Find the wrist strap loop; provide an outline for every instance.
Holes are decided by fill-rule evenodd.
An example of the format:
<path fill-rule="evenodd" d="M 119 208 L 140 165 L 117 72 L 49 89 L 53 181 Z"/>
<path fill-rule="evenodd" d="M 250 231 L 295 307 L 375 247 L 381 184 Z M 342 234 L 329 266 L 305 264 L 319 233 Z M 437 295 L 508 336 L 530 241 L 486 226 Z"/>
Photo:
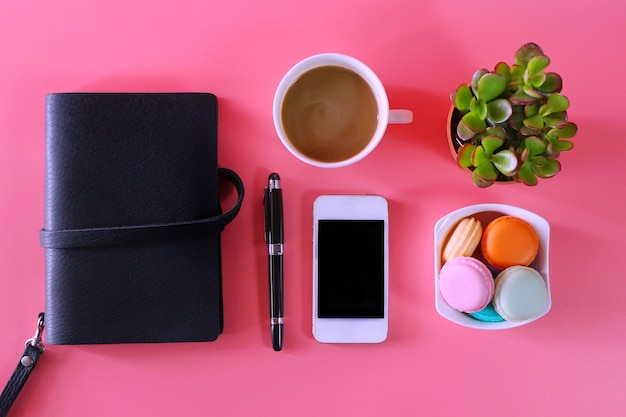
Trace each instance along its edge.
<path fill-rule="evenodd" d="M 38 319 L 37 328 L 34 336 L 26 341 L 25 345 L 25 349 L 15 369 L 0 396 L 0 417 L 5 417 L 8 413 L 38 361 L 39 357 L 46 350 L 42 342 L 42 338 L 44 327 L 44 313 L 40 313 Z"/>

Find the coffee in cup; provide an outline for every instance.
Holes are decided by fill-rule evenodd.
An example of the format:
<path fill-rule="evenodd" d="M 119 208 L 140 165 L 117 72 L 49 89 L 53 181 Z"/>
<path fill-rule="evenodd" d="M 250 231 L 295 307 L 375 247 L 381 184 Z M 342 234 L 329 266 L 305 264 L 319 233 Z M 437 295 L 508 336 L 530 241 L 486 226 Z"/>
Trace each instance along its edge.
<path fill-rule="evenodd" d="M 324 167 L 336 167 L 348 165 L 361 159 L 370 153 L 381 140 L 388 123 L 409 123 L 412 119 L 412 113 L 407 110 L 389 110 L 388 100 L 382 83 L 370 69 L 358 60 L 341 54 L 322 54 L 305 59 L 292 68 L 285 76 L 278 86 L 274 100 L 274 122 L 278 135 L 285 146 L 298 158 L 312 165 Z"/>

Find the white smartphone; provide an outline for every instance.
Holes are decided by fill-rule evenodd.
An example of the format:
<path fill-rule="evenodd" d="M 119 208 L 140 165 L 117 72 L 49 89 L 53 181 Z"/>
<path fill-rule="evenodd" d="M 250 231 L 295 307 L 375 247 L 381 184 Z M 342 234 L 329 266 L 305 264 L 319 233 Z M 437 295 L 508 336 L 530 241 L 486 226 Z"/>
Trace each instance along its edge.
<path fill-rule="evenodd" d="M 388 204 L 384 197 L 373 195 L 322 195 L 314 201 L 313 251 L 313 333 L 316 340 L 325 343 L 381 343 L 388 337 Z"/>

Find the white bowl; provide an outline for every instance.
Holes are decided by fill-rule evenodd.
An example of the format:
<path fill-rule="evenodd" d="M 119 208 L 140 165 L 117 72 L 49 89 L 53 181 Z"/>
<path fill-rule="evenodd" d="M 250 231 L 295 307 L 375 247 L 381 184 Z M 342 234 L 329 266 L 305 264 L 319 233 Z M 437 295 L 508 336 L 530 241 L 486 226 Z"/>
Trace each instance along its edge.
<path fill-rule="evenodd" d="M 550 227 L 548 222 L 543 218 L 532 212 L 518 207 L 501 204 L 480 204 L 461 208 L 448 214 L 437 221 L 434 228 L 435 306 L 440 315 L 453 322 L 463 326 L 477 329 L 496 330 L 518 327 L 529 323 L 547 314 L 551 307 L 551 298 L 549 274 L 549 243 Z M 516 322 L 511 321 L 489 322 L 481 321 L 451 307 L 444 301 L 439 292 L 439 272 L 442 266 L 441 256 L 443 244 L 455 225 L 463 218 L 471 216 L 480 221 L 484 229 L 491 220 L 504 215 L 514 216 L 524 220 L 533 226 L 539 237 L 539 248 L 537 256 L 530 266 L 539 272 L 546 282 L 547 292 L 547 302 L 542 312 L 535 317 L 524 321 Z"/>

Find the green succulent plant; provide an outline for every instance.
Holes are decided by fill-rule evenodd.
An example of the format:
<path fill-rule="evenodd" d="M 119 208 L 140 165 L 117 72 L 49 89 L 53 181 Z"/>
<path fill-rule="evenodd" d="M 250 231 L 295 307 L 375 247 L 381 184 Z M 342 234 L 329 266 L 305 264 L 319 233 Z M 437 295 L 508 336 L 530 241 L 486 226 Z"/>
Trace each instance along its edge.
<path fill-rule="evenodd" d="M 492 72 L 482 68 L 475 72 L 469 84 L 461 84 L 450 96 L 459 118 L 454 129 L 458 141 L 457 162 L 461 167 L 471 169 L 473 182 L 480 187 L 487 187 L 498 181 L 515 181 L 530 185 L 536 185 L 539 178 L 551 178 L 562 169 L 558 160 L 560 153 L 572 149 L 573 144 L 570 140 L 577 132 L 577 125 L 568 121 L 567 110 L 570 105 L 569 100 L 561 94 L 562 79 L 557 73 L 545 71 L 551 61 L 535 43 L 528 43 L 517 49 L 514 65 L 503 62 L 498 63 Z"/>

